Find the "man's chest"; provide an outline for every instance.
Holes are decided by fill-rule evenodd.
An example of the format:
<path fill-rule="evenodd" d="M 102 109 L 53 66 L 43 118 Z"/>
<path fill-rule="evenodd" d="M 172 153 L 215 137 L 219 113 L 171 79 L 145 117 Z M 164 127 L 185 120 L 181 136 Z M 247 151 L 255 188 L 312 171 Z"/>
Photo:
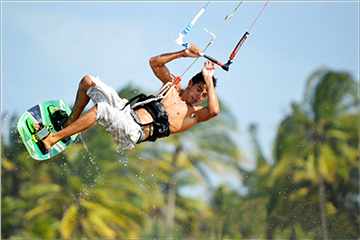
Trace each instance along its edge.
<path fill-rule="evenodd" d="M 167 102 L 163 103 L 165 108 L 168 115 L 171 133 L 175 133 L 184 131 L 188 129 L 193 126 L 196 122 L 195 121 L 194 114 L 195 112 L 194 107 L 188 104 L 184 103 L 169 101 L 170 102 Z"/>

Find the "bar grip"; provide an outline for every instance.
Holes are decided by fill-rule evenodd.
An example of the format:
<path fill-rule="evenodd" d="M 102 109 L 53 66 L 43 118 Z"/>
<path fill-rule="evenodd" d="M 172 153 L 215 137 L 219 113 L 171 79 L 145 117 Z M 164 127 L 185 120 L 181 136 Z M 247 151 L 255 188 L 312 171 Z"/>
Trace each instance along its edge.
<path fill-rule="evenodd" d="M 228 71 L 229 67 L 229 66 L 225 64 L 225 65 L 219 61 L 207 55 L 202 53 L 201 56 L 202 56 L 211 61 L 220 66 L 225 70 Z"/>

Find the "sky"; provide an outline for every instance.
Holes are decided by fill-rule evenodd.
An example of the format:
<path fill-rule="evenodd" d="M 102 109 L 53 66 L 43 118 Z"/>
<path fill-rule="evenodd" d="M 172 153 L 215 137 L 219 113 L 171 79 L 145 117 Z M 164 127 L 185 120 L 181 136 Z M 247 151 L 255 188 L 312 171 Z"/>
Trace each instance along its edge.
<path fill-rule="evenodd" d="M 98 75 L 118 91 L 129 84 L 156 93 L 161 85 L 149 66 L 149 58 L 160 54 L 183 50 L 173 42 L 208 1 L 199 1 L 156 2 L 148 1 L 81 1 L 73 2 L 41 1 L 37 2 L 27 1 L 1 1 L 1 108 L 2 116 L 15 113 L 21 114 L 37 103 L 61 98 L 71 106 L 74 101 L 79 81 L 86 75 Z M 321 68 L 349 72 L 355 79 L 359 80 L 359 1 L 318 1 L 276 2 L 270 1 L 252 28 L 249 36 L 237 54 L 228 72 L 217 67 L 215 75 L 218 79 L 217 93 L 219 98 L 232 112 L 236 118 L 239 133 L 236 140 L 247 155 L 251 155 L 250 135 L 248 129 L 251 123 L 257 124 L 259 141 L 267 157 L 271 160 L 273 143 L 280 123 L 291 111 L 291 103 L 295 102 L 300 103 L 303 99 L 306 81 L 311 74 Z M 241 37 L 251 26 L 266 2 L 262 1 L 245 1 L 205 53 L 225 63 Z M 218 1 L 207 4 L 206 10 L 183 40 L 204 49 L 212 38 L 205 28 L 216 35 L 225 23 L 225 17 L 233 12 L 240 2 L 230 1 Z M 180 75 L 195 59 L 177 59 L 166 65 L 175 76 Z M 201 57 L 183 76 L 182 85 L 186 88 L 187 81 L 202 69 L 205 59 Z"/>

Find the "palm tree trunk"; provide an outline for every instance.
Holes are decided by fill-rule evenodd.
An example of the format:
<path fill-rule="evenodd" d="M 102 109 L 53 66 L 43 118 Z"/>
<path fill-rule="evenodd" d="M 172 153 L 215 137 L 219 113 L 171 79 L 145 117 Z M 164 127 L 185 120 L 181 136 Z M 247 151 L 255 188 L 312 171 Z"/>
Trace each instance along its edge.
<path fill-rule="evenodd" d="M 173 233 L 175 214 L 176 193 L 175 179 L 175 175 L 177 171 L 179 153 L 181 152 L 182 148 L 181 144 L 180 143 L 175 152 L 173 160 L 173 169 L 170 180 L 169 186 L 168 199 L 167 203 L 167 207 L 166 226 L 167 224 L 166 230 L 167 228 L 166 238 L 171 239 L 173 239 Z"/>
<path fill-rule="evenodd" d="M 273 229 L 270 229 L 269 226 L 267 228 L 266 235 L 266 239 L 269 240 L 273 240 L 274 239 L 273 234 L 274 236 L 274 232 Z M 269 223 L 267 220 L 268 224 L 266 224 L 269 225 Z"/>
<path fill-rule="evenodd" d="M 329 236 L 327 224 L 327 219 L 326 214 L 327 216 L 326 207 L 326 198 L 325 193 L 326 195 L 324 179 L 320 173 L 319 176 L 319 199 L 320 217 L 322 233 L 323 240 L 328 240 L 329 238 Z"/>
<path fill-rule="evenodd" d="M 293 225 L 292 229 L 292 233 L 290 238 L 291 240 L 295 240 L 299 238 L 298 237 L 296 233 L 295 227 Z"/>

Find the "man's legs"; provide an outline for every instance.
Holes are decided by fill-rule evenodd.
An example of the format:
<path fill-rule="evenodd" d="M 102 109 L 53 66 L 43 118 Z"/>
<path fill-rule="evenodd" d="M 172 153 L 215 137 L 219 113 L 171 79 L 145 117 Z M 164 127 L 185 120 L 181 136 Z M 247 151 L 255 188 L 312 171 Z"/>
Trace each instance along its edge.
<path fill-rule="evenodd" d="M 80 82 L 76 98 L 72 112 L 69 117 L 63 125 L 64 129 L 60 131 L 56 132 L 52 132 L 47 138 L 43 140 L 44 145 L 46 149 L 51 149 L 52 146 L 59 141 L 82 131 L 86 130 L 96 123 L 97 117 L 97 104 L 93 107 L 81 117 L 81 114 L 86 106 L 90 100 L 86 93 L 89 88 L 96 85 L 89 76 L 85 76 Z M 40 127 L 38 124 L 35 124 L 37 129 Z"/>

